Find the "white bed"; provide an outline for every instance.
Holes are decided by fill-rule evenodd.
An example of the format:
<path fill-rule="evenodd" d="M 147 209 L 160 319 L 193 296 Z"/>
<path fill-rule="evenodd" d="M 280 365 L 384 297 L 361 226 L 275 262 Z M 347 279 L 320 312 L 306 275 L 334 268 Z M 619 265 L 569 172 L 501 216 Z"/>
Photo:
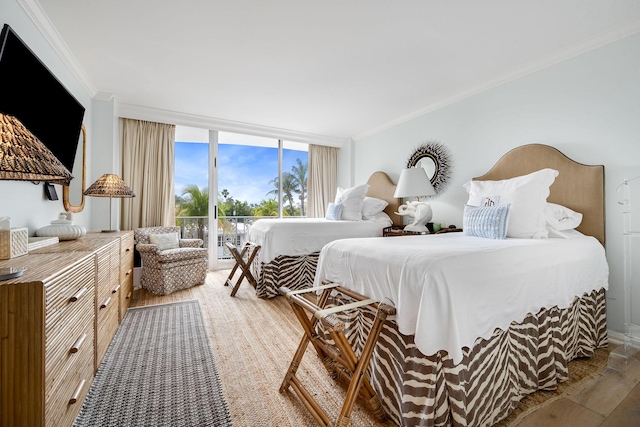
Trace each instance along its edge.
<path fill-rule="evenodd" d="M 493 240 L 467 236 L 460 232 L 425 236 L 407 236 L 400 239 L 348 239 L 331 242 L 322 249 L 314 285 L 320 286 L 324 280 L 342 284 L 348 278 L 348 288 L 378 300 L 389 299 L 397 309 L 396 321 L 400 334 L 414 335 L 417 348 L 425 355 L 433 355 L 440 351 L 446 351 L 456 364 L 461 362 L 464 348 L 471 348 L 478 337 L 489 339 L 497 327 L 505 331 L 512 322 L 522 322 L 529 313 L 536 313 L 545 307 L 568 308 L 576 298 L 595 290 L 608 289 L 608 267 L 602 246 L 594 237 L 584 236 L 568 239 L 555 238 L 543 239 L 517 239 Z"/>
<path fill-rule="evenodd" d="M 261 249 L 258 255 L 259 262 L 265 264 L 269 263 L 279 256 L 283 255 L 290 256 L 299 256 L 318 252 L 328 243 L 338 239 L 361 237 L 381 237 L 383 228 L 393 225 L 390 220 L 365 220 L 359 221 L 329 220 L 322 218 L 284 218 L 280 219 L 261 219 L 253 224 L 250 229 L 249 238 L 251 242 L 261 245 Z"/>
<path fill-rule="evenodd" d="M 307 288 L 312 285 L 319 253 L 324 245 L 337 239 L 356 237 L 375 237 L 382 236 L 384 227 L 402 224 L 402 217 L 393 213 L 398 211 L 400 200 L 394 197 L 395 185 L 384 172 L 374 172 L 367 181 L 369 187 L 365 196 L 386 201 L 387 205 L 384 209 L 383 219 L 365 219 L 356 221 L 332 220 L 321 218 L 299 218 L 261 219 L 255 222 L 249 230 L 247 239 L 261 248 L 252 265 L 252 272 L 257 280 L 257 296 L 264 298 L 271 298 L 279 295 L 278 288 L 286 284 L 291 289 Z"/>
<path fill-rule="evenodd" d="M 483 181 L 509 179 L 548 167 L 561 172 L 544 197 L 584 214 L 582 222 L 571 238 L 525 239 L 519 238 L 489 239 L 452 233 L 424 236 L 342 240 L 327 244 L 320 253 L 315 285 L 330 281 L 373 298 L 389 302 L 397 308 L 396 317 L 386 323 L 372 359 L 372 384 L 380 396 L 386 412 L 400 425 L 432 426 L 437 425 L 475 426 L 492 425 L 507 416 L 524 396 L 540 389 L 551 389 L 568 378 L 568 362 L 577 357 L 590 357 L 596 348 L 607 346 L 605 292 L 608 287 L 608 268 L 604 252 L 604 170 L 602 166 L 586 166 L 574 162 L 552 147 L 534 144 L 515 149 L 503 157 L 489 173 L 477 179 Z M 374 314 L 366 309 L 343 315 L 354 341 L 366 333 Z M 335 294 L 336 303 L 347 297 Z"/>

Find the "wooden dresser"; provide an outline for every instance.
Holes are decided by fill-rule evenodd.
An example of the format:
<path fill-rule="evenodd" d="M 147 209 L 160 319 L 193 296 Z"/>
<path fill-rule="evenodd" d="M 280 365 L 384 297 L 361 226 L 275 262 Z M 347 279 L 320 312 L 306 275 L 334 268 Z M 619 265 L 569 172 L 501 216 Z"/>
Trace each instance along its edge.
<path fill-rule="evenodd" d="M 124 231 L 116 233 L 89 233 L 81 239 L 66 241 L 32 251 L 27 255 L 0 262 L 0 267 L 22 267 L 27 269 L 21 277 L 0 282 L 0 426 L 67 426 L 72 424 L 80 408 L 99 365 L 131 300 L 132 280 L 128 282 L 133 265 L 133 232 Z"/>

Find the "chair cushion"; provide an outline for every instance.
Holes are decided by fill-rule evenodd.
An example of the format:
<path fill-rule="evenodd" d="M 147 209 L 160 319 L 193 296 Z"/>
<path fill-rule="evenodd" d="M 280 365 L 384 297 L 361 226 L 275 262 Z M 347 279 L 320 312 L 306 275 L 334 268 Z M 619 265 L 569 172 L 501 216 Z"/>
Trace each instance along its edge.
<path fill-rule="evenodd" d="M 206 258 L 208 253 L 207 249 L 201 248 L 175 248 L 161 251 L 157 256 L 157 261 L 160 263 L 164 263 L 180 261 L 185 260 L 202 258 Z"/>
<path fill-rule="evenodd" d="M 179 238 L 178 233 L 164 233 L 162 234 L 149 234 L 149 242 L 158 246 L 160 250 L 174 249 L 179 247 Z"/>

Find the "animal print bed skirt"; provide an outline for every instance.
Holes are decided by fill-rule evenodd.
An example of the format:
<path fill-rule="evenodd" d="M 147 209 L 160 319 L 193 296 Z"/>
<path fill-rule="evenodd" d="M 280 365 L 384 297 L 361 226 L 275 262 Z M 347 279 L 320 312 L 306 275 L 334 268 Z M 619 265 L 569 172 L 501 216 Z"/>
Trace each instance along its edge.
<path fill-rule="evenodd" d="M 386 322 L 371 362 L 372 384 L 378 394 L 387 413 L 399 426 L 490 426 L 506 417 L 524 396 L 541 389 L 552 390 L 559 383 L 568 380 L 568 362 L 579 357 L 590 357 L 596 348 L 607 347 L 605 290 L 601 289 L 578 299 L 567 309 L 549 308 L 528 316 L 521 324 L 512 323 L 507 332 L 497 329 L 489 340 L 478 339 L 471 350 L 465 348 L 463 361 L 455 366 L 445 351 L 427 357 L 417 349 L 412 337 L 400 334 L 393 319 Z M 347 325 L 349 340 L 359 354 L 373 321 L 374 312 L 371 307 L 337 314 Z M 339 295 L 333 298 L 347 298 Z"/>
<path fill-rule="evenodd" d="M 279 256 L 269 263 L 262 263 L 254 262 L 252 269 L 252 273 L 257 279 L 258 284 L 256 290 L 257 296 L 261 298 L 272 298 L 280 295 L 278 291 L 279 287 L 286 286 L 292 290 L 312 287 L 319 257 L 319 251 L 308 255 L 294 256 Z"/>

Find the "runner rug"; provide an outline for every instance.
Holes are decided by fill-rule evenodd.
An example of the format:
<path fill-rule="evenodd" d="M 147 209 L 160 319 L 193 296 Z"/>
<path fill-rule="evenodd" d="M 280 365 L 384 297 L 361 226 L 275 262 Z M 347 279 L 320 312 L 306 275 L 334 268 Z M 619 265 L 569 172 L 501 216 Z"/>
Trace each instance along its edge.
<path fill-rule="evenodd" d="M 124 427 L 145 426 L 231 426 L 231 420 L 207 337 L 198 301 L 194 300 L 159 305 L 129 308 L 106 354 L 74 425 L 78 427 L 101 426 L 120 426 Z"/>

